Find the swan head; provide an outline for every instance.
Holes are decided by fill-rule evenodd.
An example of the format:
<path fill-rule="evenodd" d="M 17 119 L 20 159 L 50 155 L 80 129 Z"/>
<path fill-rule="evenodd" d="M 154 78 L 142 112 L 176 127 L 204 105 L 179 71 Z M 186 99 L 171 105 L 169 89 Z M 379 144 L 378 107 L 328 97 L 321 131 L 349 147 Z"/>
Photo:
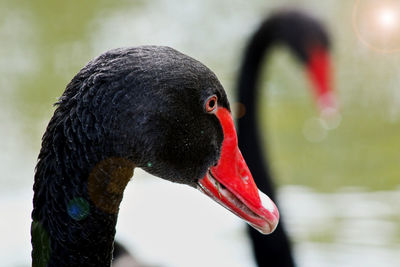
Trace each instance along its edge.
<path fill-rule="evenodd" d="M 305 66 L 312 85 L 313 92 L 316 98 L 317 104 L 322 116 L 331 115 L 338 113 L 338 107 L 336 98 L 332 86 L 332 69 L 330 56 L 331 42 L 324 25 L 316 19 L 303 12 L 288 9 L 290 10 L 281 10 L 276 12 L 264 22 L 259 31 L 261 34 L 261 29 L 267 28 L 271 29 L 271 35 L 291 48 L 295 55 Z"/>
<path fill-rule="evenodd" d="M 86 129 L 86 138 L 91 144 L 85 144 L 102 150 L 103 157 L 122 158 L 127 159 L 151 174 L 170 181 L 189 185 L 198 189 L 246 221 L 260 231 L 267 234 L 274 230 L 279 220 L 279 213 L 274 203 L 257 189 L 250 172 L 238 148 L 236 132 L 226 93 L 214 73 L 201 63 L 171 48 L 154 46 L 111 50 L 93 60 L 77 74 L 68 86 L 58 104 L 58 110 L 63 110 L 66 115 L 79 114 L 79 120 Z"/>

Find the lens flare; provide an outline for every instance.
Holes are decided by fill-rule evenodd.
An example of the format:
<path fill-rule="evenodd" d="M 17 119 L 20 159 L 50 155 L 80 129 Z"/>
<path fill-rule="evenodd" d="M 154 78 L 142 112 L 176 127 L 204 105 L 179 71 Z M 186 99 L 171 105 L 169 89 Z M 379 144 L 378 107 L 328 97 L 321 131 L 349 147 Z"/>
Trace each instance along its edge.
<path fill-rule="evenodd" d="M 369 47 L 376 51 L 387 53 L 391 53 L 400 51 L 400 1 L 388 0 L 356 0 L 353 11 L 353 27 L 356 34 L 360 41 Z"/>
<path fill-rule="evenodd" d="M 75 220 L 78 221 L 85 219 L 89 215 L 90 211 L 90 207 L 88 201 L 87 201 L 83 198 L 78 197 L 73 199 L 68 203 L 67 208 L 68 215 Z"/>
<path fill-rule="evenodd" d="M 303 134 L 306 139 L 310 142 L 313 143 L 317 143 L 321 142 L 327 137 L 328 133 L 327 129 L 325 129 L 323 120 L 319 118 L 311 118 L 306 121 L 305 122 L 303 126 Z"/>
<path fill-rule="evenodd" d="M 398 15 L 395 10 L 390 9 L 390 8 L 387 7 L 380 10 L 379 11 L 377 15 L 378 21 L 384 30 L 385 29 L 390 29 L 396 26 L 397 24 Z"/>

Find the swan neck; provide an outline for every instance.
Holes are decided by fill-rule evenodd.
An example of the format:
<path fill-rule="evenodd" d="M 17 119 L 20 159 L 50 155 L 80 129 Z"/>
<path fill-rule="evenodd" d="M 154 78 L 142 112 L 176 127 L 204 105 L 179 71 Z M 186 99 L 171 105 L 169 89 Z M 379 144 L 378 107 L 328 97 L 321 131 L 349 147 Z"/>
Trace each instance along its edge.
<path fill-rule="evenodd" d="M 111 266 L 115 228 L 120 205 L 125 187 L 133 175 L 134 163 L 126 158 L 114 157 L 86 159 L 83 164 L 77 155 L 70 154 L 68 159 L 62 155 L 52 155 L 44 156 L 40 154 L 35 176 L 34 195 L 31 232 L 33 249 L 32 254 L 33 266 Z"/>

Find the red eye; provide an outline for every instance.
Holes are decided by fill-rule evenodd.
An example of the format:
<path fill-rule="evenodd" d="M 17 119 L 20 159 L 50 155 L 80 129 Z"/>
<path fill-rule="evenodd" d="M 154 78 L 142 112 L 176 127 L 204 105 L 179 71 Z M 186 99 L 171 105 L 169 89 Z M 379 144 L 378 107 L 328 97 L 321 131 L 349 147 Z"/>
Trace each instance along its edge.
<path fill-rule="evenodd" d="M 205 107 L 206 112 L 210 113 L 212 112 L 216 109 L 217 105 L 217 101 L 218 99 L 216 95 L 213 95 L 208 98 L 206 102 Z"/>

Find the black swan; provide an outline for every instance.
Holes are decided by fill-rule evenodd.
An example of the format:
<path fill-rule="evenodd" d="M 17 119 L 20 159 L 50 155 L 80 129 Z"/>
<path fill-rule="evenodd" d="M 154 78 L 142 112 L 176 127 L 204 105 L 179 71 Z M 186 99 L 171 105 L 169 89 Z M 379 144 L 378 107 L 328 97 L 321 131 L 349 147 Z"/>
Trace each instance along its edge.
<path fill-rule="evenodd" d="M 245 50 L 244 56 L 240 71 L 237 91 L 239 95 L 238 101 L 245 110 L 245 115 L 238 120 L 238 134 L 239 146 L 253 175 L 255 181 L 259 189 L 275 200 L 275 191 L 271 175 L 262 151 L 260 132 L 257 121 L 257 84 L 264 55 L 274 44 L 281 43 L 289 47 L 301 62 L 306 66 L 309 76 L 313 83 L 319 107 L 328 112 L 335 112 L 336 106 L 330 83 L 329 39 L 326 30 L 318 21 L 298 11 L 280 11 L 265 20 L 251 38 Z M 285 231 L 284 226 L 281 221 L 274 233 L 266 237 L 250 228 L 248 229 L 258 266 L 271 266 L 282 267 L 295 265 L 291 251 L 291 246 Z"/>
<path fill-rule="evenodd" d="M 199 62 L 168 47 L 144 46 L 111 50 L 88 63 L 71 81 L 57 103 L 57 107 L 44 134 L 35 173 L 31 234 L 33 266 L 110 266 L 111 262 L 117 217 L 124 190 L 136 167 L 167 180 L 188 185 L 198 189 L 234 213 L 265 234 L 271 233 L 278 223 L 279 214 L 273 202 L 257 189 L 250 172 L 238 148 L 236 134 L 227 97 L 215 74 Z"/>

